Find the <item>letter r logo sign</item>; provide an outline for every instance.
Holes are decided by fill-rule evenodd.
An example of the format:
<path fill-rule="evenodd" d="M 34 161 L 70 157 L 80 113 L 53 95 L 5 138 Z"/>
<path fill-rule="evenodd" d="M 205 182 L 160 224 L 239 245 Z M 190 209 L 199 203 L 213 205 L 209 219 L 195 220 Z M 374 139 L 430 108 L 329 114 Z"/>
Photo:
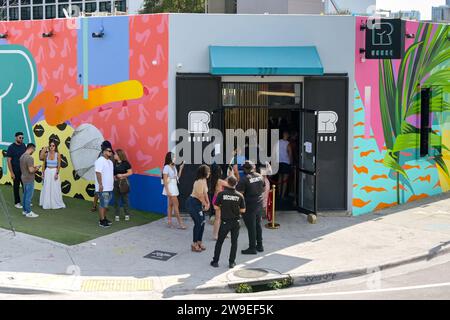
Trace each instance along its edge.
<path fill-rule="evenodd" d="M 337 132 L 337 128 L 336 124 L 338 121 L 338 114 L 332 111 L 319 111 L 318 118 L 318 133 L 323 133 L 328 134 L 335 133 Z"/>

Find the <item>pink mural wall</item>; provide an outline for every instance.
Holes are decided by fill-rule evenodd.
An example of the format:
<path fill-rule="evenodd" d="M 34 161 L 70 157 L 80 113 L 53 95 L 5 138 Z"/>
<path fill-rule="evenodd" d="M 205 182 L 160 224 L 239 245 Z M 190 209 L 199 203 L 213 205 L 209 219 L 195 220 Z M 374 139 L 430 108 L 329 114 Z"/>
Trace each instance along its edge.
<path fill-rule="evenodd" d="M 353 214 L 358 215 L 427 197 L 449 190 L 448 168 L 450 159 L 448 149 L 450 123 L 448 99 L 449 85 L 450 48 L 447 38 L 449 26 L 407 21 L 406 26 L 406 33 L 415 36 L 405 39 L 405 55 L 403 59 L 393 60 L 365 60 L 360 52 L 360 48 L 365 48 L 365 32 L 360 30 L 361 24 L 366 24 L 368 18 L 358 17 L 356 22 L 355 71 L 354 129 Z M 432 101 L 431 124 L 433 130 L 430 145 L 431 153 L 425 157 L 420 157 L 419 149 L 420 129 L 420 88 L 431 87 L 434 95 Z"/>

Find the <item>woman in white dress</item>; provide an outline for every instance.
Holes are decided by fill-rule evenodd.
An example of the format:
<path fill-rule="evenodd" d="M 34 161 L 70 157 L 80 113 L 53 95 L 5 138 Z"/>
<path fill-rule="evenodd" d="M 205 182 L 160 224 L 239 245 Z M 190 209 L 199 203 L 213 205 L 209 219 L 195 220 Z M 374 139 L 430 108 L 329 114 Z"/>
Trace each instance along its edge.
<path fill-rule="evenodd" d="M 43 161 L 44 163 L 43 167 L 45 170 L 43 173 L 43 188 L 40 195 L 40 206 L 44 209 L 57 209 L 66 208 L 62 198 L 61 185 L 59 174 L 61 166 L 61 156 L 58 152 L 56 142 L 52 139 L 49 144 L 49 148 Z"/>
<path fill-rule="evenodd" d="M 179 212 L 179 202 L 177 198 L 179 194 L 178 185 L 178 180 L 181 175 L 183 170 L 184 164 L 182 164 L 179 173 L 175 165 L 175 155 L 171 152 L 166 153 L 165 161 L 162 176 L 162 181 L 164 186 L 162 194 L 168 197 L 168 226 L 172 228 L 172 213 L 175 212 L 176 217 L 178 221 L 178 229 L 184 229 L 188 228 L 184 225 Z"/>

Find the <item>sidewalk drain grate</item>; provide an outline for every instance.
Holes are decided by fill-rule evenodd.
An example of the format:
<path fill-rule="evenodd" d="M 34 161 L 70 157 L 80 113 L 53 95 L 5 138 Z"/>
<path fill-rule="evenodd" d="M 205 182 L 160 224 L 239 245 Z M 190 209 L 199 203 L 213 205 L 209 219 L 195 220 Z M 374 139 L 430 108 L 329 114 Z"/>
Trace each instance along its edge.
<path fill-rule="evenodd" d="M 259 278 L 266 276 L 269 272 L 263 269 L 241 269 L 234 272 L 233 275 L 240 278 L 252 279 Z"/>
<path fill-rule="evenodd" d="M 93 279 L 89 280 L 85 280 L 82 282 L 81 289 L 82 292 L 97 292 L 101 291 L 116 292 L 121 292 L 144 291 L 151 291 L 153 288 L 153 284 L 152 280 L 146 279 L 139 279 L 117 280 Z"/>

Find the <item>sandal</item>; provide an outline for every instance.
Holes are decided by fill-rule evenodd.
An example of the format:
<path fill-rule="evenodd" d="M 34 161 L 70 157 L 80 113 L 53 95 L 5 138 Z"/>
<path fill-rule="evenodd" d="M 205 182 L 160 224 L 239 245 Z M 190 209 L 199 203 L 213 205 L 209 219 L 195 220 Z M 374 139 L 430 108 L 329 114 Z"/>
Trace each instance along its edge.
<path fill-rule="evenodd" d="M 201 248 L 197 247 L 197 245 L 192 244 L 191 247 L 191 251 L 196 252 L 200 252 L 202 251 Z"/>
<path fill-rule="evenodd" d="M 91 208 L 90 211 L 92 212 L 96 212 L 97 210 L 97 206 L 95 206 Z"/>
<path fill-rule="evenodd" d="M 187 226 L 183 225 L 179 225 L 177 228 L 177 229 L 186 230 L 187 228 Z"/>
<path fill-rule="evenodd" d="M 202 251 L 206 250 L 206 248 L 202 243 L 200 246 L 200 250 Z"/>

